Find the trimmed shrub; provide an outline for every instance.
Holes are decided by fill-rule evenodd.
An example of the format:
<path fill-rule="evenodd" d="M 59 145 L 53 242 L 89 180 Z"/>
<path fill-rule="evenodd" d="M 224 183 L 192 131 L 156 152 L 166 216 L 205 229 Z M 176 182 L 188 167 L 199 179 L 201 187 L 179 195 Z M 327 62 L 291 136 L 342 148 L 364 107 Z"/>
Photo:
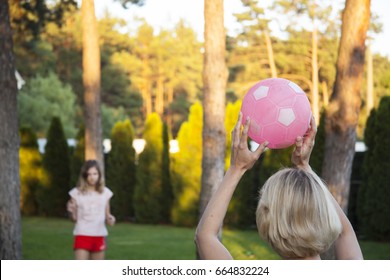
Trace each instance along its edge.
<path fill-rule="evenodd" d="M 113 128 L 111 134 L 111 150 L 108 156 L 106 168 L 106 178 L 107 186 L 113 191 L 114 195 L 110 202 L 113 215 L 119 220 L 128 220 L 134 217 L 133 197 L 136 179 L 135 156 L 135 151 L 132 145 L 134 138 L 134 134 L 133 127 L 129 119 L 122 122 L 117 122 Z"/>
<path fill-rule="evenodd" d="M 170 139 L 168 130 L 168 126 L 164 121 L 163 126 L 163 133 L 162 138 L 163 136 L 162 166 L 161 170 L 162 186 L 161 214 L 162 222 L 167 223 L 171 223 L 171 213 L 173 202 L 173 189 L 171 179 L 170 161 L 170 157 L 169 150 L 170 150 L 169 141 Z"/>
<path fill-rule="evenodd" d="M 198 211 L 201 183 L 202 138 L 203 116 L 203 109 L 200 103 L 196 103 L 190 107 L 190 113 L 187 121 L 182 124 L 178 133 L 177 141 L 181 150 L 172 157 L 174 204 L 172 210 L 172 221 L 174 225 L 183 226 L 195 226 L 198 221 L 199 212 Z"/>
<path fill-rule="evenodd" d="M 70 168 L 69 149 L 62 126 L 61 121 L 58 117 L 54 117 L 51 122 L 47 135 L 47 143 L 45 147 L 45 152 L 43 156 L 43 166 L 47 179 L 44 185 L 40 190 L 39 197 L 40 213 L 47 216 L 53 216 L 62 217 L 66 215 L 66 203 L 69 198 L 68 192 L 70 188 Z"/>
<path fill-rule="evenodd" d="M 376 112 L 372 111 L 367 123 L 365 134 L 365 142 L 368 149 L 365 154 L 363 169 L 363 183 L 360 189 L 359 196 L 359 221 L 364 237 L 371 240 L 382 241 L 390 241 L 390 184 L 390 162 L 388 158 L 390 154 L 390 96 L 385 96 L 382 99 Z"/>
<path fill-rule="evenodd" d="M 144 150 L 139 156 L 139 159 L 137 169 L 137 179 L 134 196 L 134 205 L 136 221 L 140 223 L 160 223 L 164 220 L 161 216 L 162 203 L 162 181 L 161 177 L 162 155 L 163 144 L 162 137 L 162 121 L 157 113 L 153 113 L 148 116 L 146 122 L 143 137 L 146 142 Z"/>
<path fill-rule="evenodd" d="M 31 128 L 20 128 L 20 139 L 21 141 L 19 153 L 20 163 L 21 196 L 21 213 L 25 215 L 37 215 L 39 207 L 37 197 L 37 190 L 42 187 L 44 179 L 44 175 L 42 167 L 42 158 L 39 149 L 36 135 Z"/>

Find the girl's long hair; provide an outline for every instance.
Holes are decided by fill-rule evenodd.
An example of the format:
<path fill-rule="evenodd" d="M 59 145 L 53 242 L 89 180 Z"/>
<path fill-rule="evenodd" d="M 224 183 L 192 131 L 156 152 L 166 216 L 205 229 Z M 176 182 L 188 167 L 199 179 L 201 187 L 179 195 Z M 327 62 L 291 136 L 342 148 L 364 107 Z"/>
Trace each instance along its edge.
<path fill-rule="evenodd" d="M 83 165 L 81 168 L 79 177 L 77 185 L 77 188 L 82 192 L 86 192 L 88 187 L 88 183 L 87 180 L 88 176 L 88 172 L 91 168 L 95 167 L 97 169 L 99 176 L 98 180 L 95 186 L 95 190 L 100 193 L 102 193 L 104 188 L 104 182 L 102 176 L 101 168 L 99 163 L 95 160 L 87 160 Z"/>

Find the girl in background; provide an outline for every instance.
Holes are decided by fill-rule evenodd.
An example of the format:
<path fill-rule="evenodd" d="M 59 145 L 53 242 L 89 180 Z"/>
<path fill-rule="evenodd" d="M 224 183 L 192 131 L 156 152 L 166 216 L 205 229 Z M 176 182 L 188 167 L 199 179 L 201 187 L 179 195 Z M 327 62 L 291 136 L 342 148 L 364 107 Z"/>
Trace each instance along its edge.
<path fill-rule="evenodd" d="M 110 212 L 110 200 L 113 194 L 111 190 L 104 186 L 101 170 L 100 166 L 96 160 L 87 160 L 84 164 L 81 169 L 77 186 L 69 191 L 70 198 L 67 204 L 67 209 L 71 218 L 75 223 L 73 234 L 74 236 L 74 243 L 73 247 L 76 260 L 85 260 L 89 259 L 96 260 L 101 260 L 105 258 L 106 242 L 106 237 L 108 234 L 106 223 L 111 226 L 115 224 L 115 217 Z"/>

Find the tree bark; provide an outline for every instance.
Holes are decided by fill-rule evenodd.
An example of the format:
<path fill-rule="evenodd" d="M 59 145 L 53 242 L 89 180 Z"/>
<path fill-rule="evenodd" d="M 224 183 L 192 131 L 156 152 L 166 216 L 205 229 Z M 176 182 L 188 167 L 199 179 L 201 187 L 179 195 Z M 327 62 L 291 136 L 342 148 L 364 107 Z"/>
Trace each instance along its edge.
<path fill-rule="evenodd" d="M 267 30 L 264 30 L 263 32 L 264 34 L 266 45 L 268 57 L 271 74 L 272 78 L 276 78 L 277 76 L 277 72 L 274 57 L 272 43 L 269 33 Z"/>
<path fill-rule="evenodd" d="M 328 89 L 327 83 L 324 81 L 322 81 L 321 85 L 322 85 L 323 101 L 323 107 L 325 108 L 327 107 L 329 102 Z"/>
<path fill-rule="evenodd" d="M 311 57 L 312 71 L 312 102 L 313 114 L 315 119 L 318 124 L 319 122 L 319 117 L 320 113 L 319 106 L 319 92 L 318 87 L 319 89 L 318 74 L 318 35 L 318 31 L 314 21 L 313 19 L 312 45 L 312 59 Z"/>
<path fill-rule="evenodd" d="M 146 120 L 147 116 L 151 114 L 153 110 L 152 106 L 152 93 L 150 83 L 150 76 L 148 72 L 149 63 L 149 59 L 148 59 L 146 54 L 145 54 L 142 60 L 143 64 L 142 72 L 143 78 L 143 86 L 141 92 L 142 92 L 143 102 L 143 106 L 145 114 L 145 118 Z"/>
<path fill-rule="evenodd" d="M 367 57 L 367 92 L 366 109 L 366 113 L 367 119 L 369 116 L 371 111 L 374 107 L 374 96 L 373 77 L 373 58 L 370 45 L 369 43 L 367 46 L 367 53 L 366 51 Z"/>
<path fill-rule="evenodd" d="M 81 9 L 82 15 L 82 23 L 83 33 L 82 37 L 83 43 L 83 73 L 84 95 L 85 138 L 85 160 L 93 159 L 97 160 L 101 163 L 102 169 L 104 166 L 101 115 L 100 102 L 101 104 L 101 84 L 101 78 L 100 55 L 99 40 L 98 31 L 94 8 L 94 0 L 83 0 Z"/>
<path fill-rule="evenodd" d="M 10 25 L 8 0 L 0 0 L 0 101 L 0 194 L 0 259 L 4 260 L 11 259 L 22 259 L 22 254 L 20 204 L 20 188 L 19 165 L 19 148 L 20 144 L 19 140 L 17 110 L 17 84 L 15 76 L 14 56 L 13 51 L 12 31 Z"/>
<path fill-rule="evenodd" d="M 352 167 L 352 163 L 355 151 L 356 131 L 361 104 L 360 91 L 363 77 L 366 33 L 369 25 L 370 17 L 370 0 L 347 0 L 342 19 L 342 32 L 337 63 L 337 69 L 335 85 L 327 111 L 325 130 L 326 135 L 324 161 L 322 172 L 324 178 L 328 185 L 329 189 L 344 211 L 347 212 L 350 186 L 350 179 Z"/>
<path fill-rule="evenodd" d="M 156 112 L 162 117 L 164 113 L 165 102 L 164 97 L 164 80 L 163 73 L 160 73 L 160 71 L 158 71 L 158 75 L 156 83 Z"/>
<path fill-rule="evenodd" d="M 208 1 L 204 0 L 204 6 L 205 28 L 204 36 L 205 42 L 204 65 L 203 74 L 204 92 L 203 109 L 204 107 L 203 124 L 202 163 L 202 182 L 200 198 L 199 213 L 201 217 L 213 192 L 222 179 L 224 174 L 224 163 L 226 134 L 224 126 L 225 112 L 225 93 L 228 73 L 225 61 L 225 38 L 224 19 L 223 0 Z"/>

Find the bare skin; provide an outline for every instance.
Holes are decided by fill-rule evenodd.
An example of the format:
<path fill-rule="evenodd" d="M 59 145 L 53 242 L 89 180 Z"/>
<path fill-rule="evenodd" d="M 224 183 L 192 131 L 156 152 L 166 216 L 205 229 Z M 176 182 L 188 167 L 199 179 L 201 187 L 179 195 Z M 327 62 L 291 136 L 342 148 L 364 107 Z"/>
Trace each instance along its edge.
<path fill-rule="evenodd" d="M 235 190 L 243 174 L 253 166 L 265 149 L 268 143 L 261 143 L 255 152 L 249 150 L 247 142 L 250 121 L 248 118 L 242 130 L 241 123 L 242 116 L 240 112 L 238 120 L 232 132 L 232 143 L 231 164 L 218 188 L 212 196 L 203 214 L 196 230 L 195 241 L 201 258 L 210 260 L 213 259 L 232 259 L 231 254 L 218 238 L 218 232 L 227 211 L 228 206 Z M 342 232 L 336 242 L 336 259 L 363 259 L 363 257 L 355 234 L 349 221 L 335 200 L 334 204 L 342 224 L 343 228 Z M 309 164 L 310 156 L 314 145 L 317 128 L 313 117 L 309 129 L 305 135 L 297 138 L 294 150 L 291 159 L 296 168 L 300 168 L 308 172 L 313 172 Z M 305 259 L 320 259 L 320 255 L 318 254 Z"/>
<path fill-rule="evenodd" d="M 82 249 L 78 249 L 74 251 L 76 261 L 77 260 L 103 260 L 105 257 L 105 251 L 91 252 L 87 250 Z M 88 175 L 86 180 L 88 184 L 87 192 L 95 192 L 95 187 L 99 179 L 99 172 L 95 167 L 91 167 L 87 173 Z M 67 203 L 67 210 L 69 213 L 71 219 L 75 222 L 77 221 L 77 205 L 75 200 L 72 197 Z M 111 226 L 115 225 L 116 220 L 114 216 L 110 212 L 110 204 L 108 201 L 105 211 L 106 223 Z"/>

